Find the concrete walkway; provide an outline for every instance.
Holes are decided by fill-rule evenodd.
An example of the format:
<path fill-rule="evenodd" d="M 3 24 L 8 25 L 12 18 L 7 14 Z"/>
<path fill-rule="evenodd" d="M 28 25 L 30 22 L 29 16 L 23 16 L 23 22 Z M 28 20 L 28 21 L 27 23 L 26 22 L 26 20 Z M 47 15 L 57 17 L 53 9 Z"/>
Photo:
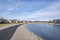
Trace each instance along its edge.
<path fill-rule="evenodd" d="M 9 40 L 44 40 L 42 38 L 37 36 L 33 33 L 29 31 L 26 27 L 25 28 L 23 24 L 22 26 L 18 27 L 18 28 L 15 32 L 11 39 Z"/>

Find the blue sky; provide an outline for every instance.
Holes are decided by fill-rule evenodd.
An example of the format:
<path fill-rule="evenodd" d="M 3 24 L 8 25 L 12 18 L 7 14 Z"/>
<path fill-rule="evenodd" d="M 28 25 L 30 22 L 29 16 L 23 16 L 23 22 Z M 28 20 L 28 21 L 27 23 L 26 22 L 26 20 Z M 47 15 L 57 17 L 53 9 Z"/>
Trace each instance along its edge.
<path fill-rule="evenodd" d="M 44 20 L 59 19 L 60 19 L 60 0 L 0 0 L 0 17 L 3 17 L 7 19 L 12 19 L 25 20 L 34 20 L 32 21 L 37 20 L 38 22 L 38 20 L 42 21 L 41 20 L 45 21 Z"/>

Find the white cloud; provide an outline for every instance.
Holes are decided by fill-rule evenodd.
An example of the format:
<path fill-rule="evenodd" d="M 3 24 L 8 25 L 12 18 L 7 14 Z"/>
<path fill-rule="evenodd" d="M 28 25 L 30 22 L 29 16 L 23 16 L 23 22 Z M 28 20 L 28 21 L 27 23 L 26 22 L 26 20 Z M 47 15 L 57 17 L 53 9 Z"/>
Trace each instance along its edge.
<path fill-rule="evenodd" d="M 59 16 L 60 14 L 60 9 L 57 8 L 60 8 L 60 3 L 58 2 L 59 3 L 55 3 L 51 5 L 44 9 L 36 11 L 27 16 L 22 16 L 22 19 L 23 17 L 25 21 L 26 19 L 29 20 L 35 20 L 33 19 L 38 20 L 45 20 L 50 19 L 48 20 L 56 18 L 60 18 Z"/>
<path fill-rule="evenodd" d="M 35 8 L 42 7 L 47 4 L 50 4 L 47 2 L 38 2 L 34 1 L 30 2 L 22 1 L 21 2 L 19 1 L 15 2 L 17 1 L 14 1 L 12 2 L 6 6 L 7 10 L 11 10 L 10 11 L 17 9 L 20 10 L 18 9 L 27 10 L 31 10 Z M 12 0 L 7 0 L 10 2 Z"/>

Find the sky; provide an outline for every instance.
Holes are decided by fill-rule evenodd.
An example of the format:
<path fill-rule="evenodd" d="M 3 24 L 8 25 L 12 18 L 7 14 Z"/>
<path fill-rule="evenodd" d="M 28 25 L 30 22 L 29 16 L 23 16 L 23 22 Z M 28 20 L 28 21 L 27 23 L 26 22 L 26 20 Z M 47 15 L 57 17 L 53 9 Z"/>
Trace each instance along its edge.
<path fill-rule="evenodd" d="M 8 19 L 14 19 L 21 20 L 34 21 L 45 21 L 55 19 L 60 19 L 60 0 L 0 0 L 0 17 L 2 17 Z"/>

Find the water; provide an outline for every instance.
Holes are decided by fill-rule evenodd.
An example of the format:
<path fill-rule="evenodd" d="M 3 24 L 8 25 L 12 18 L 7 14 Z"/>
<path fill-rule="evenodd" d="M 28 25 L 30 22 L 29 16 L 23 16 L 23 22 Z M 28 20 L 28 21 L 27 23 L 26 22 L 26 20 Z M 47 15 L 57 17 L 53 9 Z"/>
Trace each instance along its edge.
<path fill-rule="evenodd" d="M 40 36 L 45 40 L 60 40 L 60 25 L 48 24 L 27 24 L 26 27 L 32 32 L 39 36 Z"/>

